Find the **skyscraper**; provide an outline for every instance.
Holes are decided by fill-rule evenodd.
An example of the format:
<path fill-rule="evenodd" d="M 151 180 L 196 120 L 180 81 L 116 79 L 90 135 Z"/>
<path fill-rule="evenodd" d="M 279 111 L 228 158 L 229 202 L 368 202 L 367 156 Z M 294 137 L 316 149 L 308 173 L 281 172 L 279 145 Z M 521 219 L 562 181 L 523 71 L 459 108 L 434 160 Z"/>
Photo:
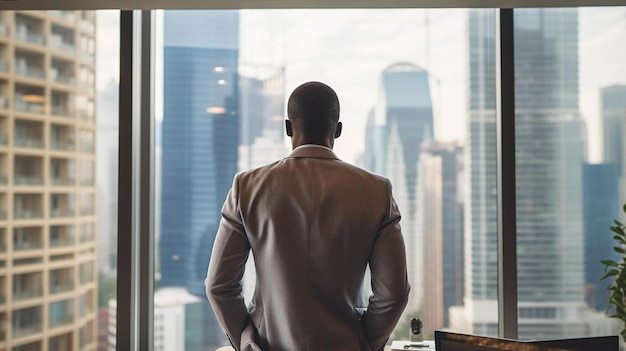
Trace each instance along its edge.
<path fill-rule="evenodd" d="M 238 149 L 240 137 L 240 115 L 238 109 L 238 63 L 239 11 L 184 11 L 164 11 L 164 80 L 163 119 L 161 127 L 161 226 L 159 247 L 160 287 L 184 287 L 191 294 L 202 298 L 200 315 L 204 326 L 203 340 L 199 342 L 204 348 L 219 346 L 227 342 L 205 297 L 204 281 L 220 216 L 221 208 L 238 167 Z"/>
<path fill-rule="evenodd" d="M 622 85 L 615 85 L 602 88 L 600 92 L 601 98 L 601 112 L 603 135 L 603 162 L 615 164 L 619 176 L 624 174 L 623 164 L 624 165 L 623 155 L 626 115 L 626 86 Z"/>
<path fill-rule="evenodd" d="M 246 75 L 240 74 L 239 85 L 240 98 L 239 103 L 239 110 L 241 117 L 241 133 L 239 159 L 239 170 L 245 170 L 275 161 L 287 155 L 288 150 L 284 145 L 285 128 L 284 123 L 285 118 L 284 113 L 285 108 L 284 83 L 284 67 L 256 66 L 251 66 L 251 72 Z"/>
<path fill-rule="evenodd" d="M 204 281 L 214 238 L 220 218 L 220 210 L 237 169 L 239 137 L 238 88 L 238 41 L 239 19 L 237 11 L 164 11 L 164 100 L 162 132 L 161 217 L 160 262 L 161 275 L 160 286 L 175 286 L 186 287 L 192 295 L 204 296 Z"/>
<path fill-rule="evenodd" d="M 391 180 L 394 188 L 394 195 L 403 217 L 402 224 L 407 250 L 407 259 L 409 279 L 412 285 L 407 312 L 416 312 L 420 307 L 423 294 L 423 262 L 422 258 L 423 246 L 423 227 L 418 222 L 423 219 L 417 209 L 418 163 L 422 143 L 434 137 L 433 113 L 428 72 L 411 63 L 396 63 L 385 69 L 382 74 L 378 100 L 376 105 L 368 118 L 366 133 L 366 149 L 364 155 L 369 170 L 386 176 Z"/>
<path fill-rule="evenodd" d="M 8 350 L 91 350 L 95 348 L 97 295 L 95 149 L 96 128 L 95 109 L 95 13 L 91 11 L 0 11 L 0 159 L 0 258 L 2 265 L 0 276 L 0 348 Z"/>
<path fill-rule="evenodd" d="M 609 281 L 599 281 L 606 271 L 600 261 L 607 259 L 619 260 L 619 255 L 613 251 L 614 241 L 609 226 L 613 224 L 613 220 L 618 218 L 620 211 L 618 188 L 618 174 L 617 165 L 610 163 L 603 163 L 599 164 L 585 164 L 583 176 L 584 182 L 584 195 L 585 273 L 585 299 L 589 306 L 603 312 L 608 306 L 610 291 L 605 288 L 609 285 Z"/>
<path fill-rule="evenodd" d="M 549 338 L 588 335 L 591 323 L 600 323 L 596 316 L 584 304 L 583 224 L 583 167 L 585 144 L 583 125 L 578 108 L 578 9 L 524 9 L 515 11 L 515 22 L 516 165 L 517 251 L 519 338 Z M 467 280 L 463 325 L 476 334 L 497 334 L 497 225 L 496 188 L 495 89 L 494 10 L 471 10 L 469 16 L 470 61 L 469 141 L 468 156 L 470 163 L 469 199 L 467 210 L 469 252 L 466 256 Z"/>
<path fill-rule="evenodd" d="M 438 159 L 439 171 L 433 174 L 438 178 L 437 182 L 440 183 L 438 192 L 440 199 L 436 202 L 432 202 L 425 198 L 418 202 L 418 207 L 423 211 L 428 207 L 432 207 L 437 203 L 439 215 L 435 216 L 429 216 L 439 218 L 437 223 L 428 224 L 425 219 L 424 226 L 425 230 L 424 257 L 428 255 L 429 245 L 441 245 L 441 271 L 440 281 L 435 282 L 428 278 L 429 285 L 441 287 L 440 309 L 442 314 L 440 325 L 436 325 L 435 329 L 449 326 L 449 316 L 448 311 L 451 306 L 462 304 L 464 287 L 464 252 L 462 190 L 462 185 L 460 181 L 462 177 L 462 149 L 457 142 L 439 142 L 435 141 L 425 144 L 421 151 L 422 155 Z M 428 243 L 433 240 L 427 237 L 431 226 L 439 228 L 438 243 Z M 435 269 L 435 263 L 427 258 L 424 264 L 424 276 L 431 269 Z M 435 301 L 425 296 L 425 301 L 431 304 Z M 432 189 L 422 188 L 424 192 L 430 192 Z M 427 286 L 424 291 L 429 291 Z M 425 318 L 426 323 L 430 322 Z M 434 180 L 430 182 L 436 184 Z"/>

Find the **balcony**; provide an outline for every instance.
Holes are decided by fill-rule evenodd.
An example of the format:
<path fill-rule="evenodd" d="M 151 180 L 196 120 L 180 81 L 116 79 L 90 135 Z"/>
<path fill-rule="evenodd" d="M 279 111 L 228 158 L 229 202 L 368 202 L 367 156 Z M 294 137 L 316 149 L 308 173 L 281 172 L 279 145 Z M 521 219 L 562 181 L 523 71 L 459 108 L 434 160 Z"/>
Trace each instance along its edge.
<path fill-rule="evenodd" d="M 16 208 L 14 212 L 14 218 L 19 219 L 27 219 L 42 218 L 44 213 L 40 210 L 34 209 L 18 209 Z"/>
<path fill-rule="evenodd" d="M 22 136 L 15 136 L 14 145 L 16 146 L 30 148 L 43 148 L 44 144 L 42 140 L 38 139 L 21 137 Z"/>
<path fill-rule="evenodd" d="M 74 216 L 74 210 L 69 208 L 51 208 L 50 211 L 50 216 L 54 218 L 65 217 L 70 217 Z"/>
<path fill-rule="evenodd" d="M 69 30 L 62 30 L 58 33 L 55 33 L 53 28 L 53 32 L 50 35 L 50 47 L 55 50 L 64 52 L 74 54 L 76 49 L 76 45 L 68 39 L 73 37 L 73 31 Z M 54 26 L 55 29 L 60 27 Z"/>
<path fill-rule="evenodd" d="M 65 151 L 74 151 L 75 147 L 73 143 L 69 141 L 52 140 L 51 139 L 50 144 L 51 149 Z"/>
<path fill-rule="evenodd" d="M 51 238 L 50 241 L 50 246 L 53 247 L 60 247 L 71 246 L 75 243 L 73 237 L 60 237 L 58 238 Z"/>
<path fill-rule="evenodd" d="M 60 283 L 53 286 L 51 283 L 50 292 L 52 294 L 54 294 L 73 290 L 74 288 L 73 284 L 70 282 L 66 282 L 64 283 Z"/>
<path fill-rule="evenodd" d="M 94 214 L 94 210 L 93 207 L 84 207 L 86 208 L 81 208 L 80 213 L 80 215 L 85 216 L 93 215 Z"/>
<path fill-rule="evenodd" d="M 4 37 L 8 37 L 9 35 L 9 29 L 7 25 L 3 23 L 0 23 L 0 36 Z"/>
<path fill-rule="evenodd" d="M 29 30 L 27 26 L 22 25 L 18 24 L 15 29 L 15 39 L 39 45 L 45 45 L 45 38 L 42 34 L 34 32 Z"/>
<path fill-rule="evenodd" d="M 49 11 L 49 14 L 65 21 L 71 22 L 75 22 L 76 18 L 75 13 L 72 11 L 68 11 L 53 10 Z"/>
<path fill-rule="evenodd" d="M 8 135 L 6 133 L 2 132 L 0 132 L 0 146 L 7 146 L 8 144 Z"/>
<path fill-rule="evenodd" d="M 55 75 L 57 76 L 53 76 L 53 80 L 58 83 L 69 85 L 73 85 L 75 81 L 75 80 L 72 76 L 66 75 Z"/>
<path fill-rule="evenodd" d="M 17 301 L 24 300 L 41 297 L 41 293 L 30 291 L 31 292 L 25 291 L 27 292 L 14 292 L 13 295 L 13 299 Z"/>
<path fill-rule="evenodd" d="M 15 73 L 20 75 L 25 76 L 42 79 L 45 79 L 45 73 L 43 69 L 44 68 L 37 67 L 33 65 L 29 65 L 22 62 L 24 61 L 17 61 L 15 67 Z"/>
<path fill-rule="evenodd" d="M 14 184 L 17 185 L 43 185 L 43 178 L 39 176 L 35 175 L 15 175 L 14 180 Z"/>
<path fill-rule="evenodd" d="M 63 186 L 71 186 L 75 184 L 75 178 L 71 177 L 51 177 L 50 181 L 52 185 Z"/>
<path fill-rule="evenodd" d="M 65 106 L 61 106 L 57 105 L 58 106 L 52 106 L 51 108 L 51 112 L 53 115 L 67 117 L 73 117 L 74 112 L 72 109 Z"/>
<path fill-rule="evenodd" d="M 8 107 L 8 99 L 4 96 L 0 96 L 0 109 L 7 109 Z"/>
<path fill-rule="evenodd" d="M 17 251 L 30 250 L 41 249 L 43 246 L 41 242 L 33 241 L 21 241 L 13 244 L 13 249 Z"/>
<path fill-rule="evenodd" d="M 4 59 L 0 59 L 0 72 L 8 72 L 9 70 L 9 63 L 8 61 Z"/>
<path fill-rule="evenodd" d="M 27 102 L 20 98 L 16 98 L 14 101 L 14 106 L 15 110 L 27 112 L 32 113 L 38 113 L 40 114 L 44 112 L 44 105 L 43 103 L 35 102 Z"/>

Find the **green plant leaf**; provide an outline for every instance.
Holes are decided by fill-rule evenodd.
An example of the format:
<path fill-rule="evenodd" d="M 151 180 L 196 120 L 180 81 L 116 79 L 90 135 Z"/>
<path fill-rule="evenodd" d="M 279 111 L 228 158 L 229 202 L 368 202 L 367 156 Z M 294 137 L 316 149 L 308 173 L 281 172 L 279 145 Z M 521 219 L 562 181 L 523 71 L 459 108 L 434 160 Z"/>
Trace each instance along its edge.
<path fill-rule="evenodd" d="M 611 260 L 603 260 L 600 262 L 606 266 L 610 266 L 617 267 L 618 265 L 618 263 Z"/>
<path fill-rule="evenodd" d="M 626 254 L 626 252 L 623 248 L 619 247 L 614 247 L 614 251 L 623 255 Z"/>
<path fill-rule="evenodd" d="M 618 310 L 618 312 L 620 312 L 626 315 L 626 311 L 624 311 L 624 305 L 621 299 L 616 298 L 612 297 L 611 299 L 610 297 L 610 303 L 611 303 L 615 306 L 619 307 Z"/>
<path fill-rule="evenodd" d="M 620 274 L 619 273 L 617 270 L 613 269 L 611 269 L 600 278 L 600 280 L 603 280 L 607 278 L 612 276 L 616 276 Z"/>
<path fill-rule="evenodd" d="M 626 234 L 622 228 L 623 227 L 611 226 L 608 228 L 613 232 L 621 236 L 622 236 L 626 235 Z"/>
<path fill-rule="evenodd" d="M 623 245 L 626 245 L 626 237 L 624 236 L 619 235 L 615 235 L 614 234 L 613 239 Z"/>

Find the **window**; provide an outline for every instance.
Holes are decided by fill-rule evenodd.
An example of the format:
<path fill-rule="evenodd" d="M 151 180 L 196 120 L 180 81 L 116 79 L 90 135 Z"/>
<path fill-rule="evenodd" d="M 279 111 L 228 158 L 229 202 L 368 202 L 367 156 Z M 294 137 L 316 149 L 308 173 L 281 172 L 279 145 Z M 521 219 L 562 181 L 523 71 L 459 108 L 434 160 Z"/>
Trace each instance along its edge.
<path fill-rule="evenodd" d="M 405 338 L 411 316 L 425 319 L 426 335 L 432 336 L 434 329 L 447 327 L 460 331 L 466 325 L 484 335 L 497 326 L 497 205 L 496 201 L 495 10 L 308 10 L 164 11 L 162 50 L 163 110 L 157 121 L 156 161 L 157 261 L 154 315 L 179 324 L 193 317 L 194 323 L 185 323 L 185 337 L 178 337 L 175 328 L 158 329 L 155 322 L 154 339 L 163 345 L 183 345 L 196 349 L 228 344 L 208 305 L 203 284 L 222 205 L 235 173 L 283 158 L 290 152 L 289 139 L 283 134 L 287 95 L 298 85 L 308 80 L 323 80 L 338 92 L 345 132 L 335 143 L 335 150 L 340 158 L 390 178 L 403 219 L 402 226 L 408 253 L 409 279 L 412 286 L 408 308 L 392 339 Z M 475 210 L 468 218 L 472 218 L 477 255 L 464 259 L 464 210 Z M 462 170 L 470 171 L 465 159 L 469 154 L 477 160 L 469 175 L 480 192 L 464 193 Z M 201 308 L 178 310 L 176 316 L 165 314 L 181 299 Z M 254 272 L 244 277 L 244 292 L 248 302 L 254 288 Z M 324 33 L 312 33 L 308 25 L 319 20 L 330 24 Z M 484 310 L 495 311 L 494 320 L 473 322 Z M 463 277 L 469 266 L 479 283 L 468 286 Z M 463 302 L 471 301 L 475 309 L 464 308 Z M 478 67 L 465 75 L 468 64 Z"/>
<path fill-rule="evenodd" d="M 608 283 L 598 281 L 605 271 L 600 261 L 614 257 L 612 238 L 608 226 L 619 217 L 620 202 L 624 201 L 620 195 L 619 184 L 623 171 L 622 161 L 623 127 L 626 114 L 626 52 L 613 50 L 613 45 L 626 39 L 626 32 L 614 32 L 614 25 L 624 24 L 625 8 L 548 8 L 515 10 L 515 65 L 516 69 L 515 92 L 516 161 L 517 257 L 519 324 L 519 337 L 525 339 L 561 338 L 611 334 L 615 324 L 605 316 L 609 294 L 605 287 Z"/>

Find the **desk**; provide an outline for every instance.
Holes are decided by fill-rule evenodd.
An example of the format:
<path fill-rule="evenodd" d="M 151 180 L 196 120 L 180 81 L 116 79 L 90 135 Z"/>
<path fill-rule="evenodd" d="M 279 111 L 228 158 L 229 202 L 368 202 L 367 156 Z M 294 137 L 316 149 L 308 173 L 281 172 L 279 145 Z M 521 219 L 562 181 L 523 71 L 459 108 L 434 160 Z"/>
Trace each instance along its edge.
<path fill-rule="evenodd" d="M 426 340 L 422 342 L 418 342 L 414 341 L 413 342 L 405 341 L 399 340 L 401 341 L 392 341 L 391 346 L 385 347 L 385 351 L 394 351 L 398 350 L 403 351 L 435 351 L 435 342 L 432 340 Z M 421 345 L 421 347 L 415 347 L 403 348 L 408 344 L 414 344 Z"/>

